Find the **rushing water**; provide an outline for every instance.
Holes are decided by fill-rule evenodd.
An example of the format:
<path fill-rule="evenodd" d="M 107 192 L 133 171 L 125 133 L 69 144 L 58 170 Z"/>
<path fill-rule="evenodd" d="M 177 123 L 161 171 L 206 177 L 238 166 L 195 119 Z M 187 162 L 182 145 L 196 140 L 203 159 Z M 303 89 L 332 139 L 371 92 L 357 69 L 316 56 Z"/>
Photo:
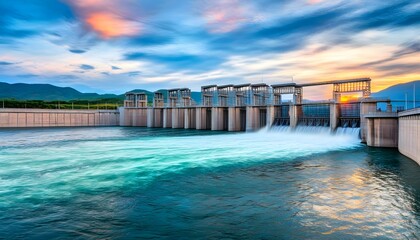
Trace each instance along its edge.
<path fill-rule="evenodd" d="M 48 129 L 0 130 L 0 238 L 18 239 L 22 238 L 39 239 L 108 238 L 117 239 L 150 238 L 183 239 L 187 238 L 274 239 L 415 239 L 420 237 L 420 167 L 413 161 L 403 156 L 393 149 L 369 148 L 358 142 L 357 133 L 331 135 L 323 130 L 312 133 L 292 133 L 286 130 L 251 133 L 234 133 L 162 129 L 132 128 L 64 128 Z"/>

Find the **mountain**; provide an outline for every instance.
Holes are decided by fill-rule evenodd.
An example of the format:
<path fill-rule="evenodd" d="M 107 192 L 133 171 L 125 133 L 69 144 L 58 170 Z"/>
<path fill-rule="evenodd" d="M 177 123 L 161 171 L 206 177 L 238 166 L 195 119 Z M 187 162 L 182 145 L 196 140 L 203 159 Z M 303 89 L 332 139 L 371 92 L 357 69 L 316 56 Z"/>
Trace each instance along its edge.
<path fill-rule="evenodd" d="M 113 94 L 82 93 L 70 87 L 60 87 L 49 84 L 27 84 L 21 83 L 11 84 L 3 82 L 0 82 L 0 99 L 11 98 L 21 100 L 45 100 L 49 101 L 58 100 L 94 100 L 114 98 L 120 99 L 124 99 L 124 94 L 117 95 Z M 394 85 L 378 92 L 372 93 L 372 97 L 384 97 L 389 98 L 392 100 L 405 100 L 406 93 L 408 101 L 413 100 L 413 87 L 416 86 L 416 100 L 420 102 L 420 80 Z M 145 92 L 148 96 L 149 102 L 152 102 L 154 93 L 143 89 L 134 89 L 135 92 Z M 192 99 L 197 103 L 201 102 L 201 92 L 191 92 Z M 165 98 L 167 93 L 165 90 L 161 89 L 163 93 Z"/>
<path fill-rule="evenodd" d="M 27 100 L 40 100 L 51 101 L 60 100 L 64 101 L 73 100 L 88 100 L 111 99 L 117 99 L 124 100 L 124 93 L 119 95 L 113 94 L 82 93 L 70 87 L 60 87 L 49 84 L 29 84 L 21 83 L 11 84 L 3 82 L 0 82 L 0 99 L 8 99 Z M 153 101 L 154 93 L 150 91 L 142 89 L 134 89 L 129 92 L 143 92 L 147 94 L 149 103 Z M 201 92 L 192 92 L 191 96 L 194 101 L 198 103 L 201 101 Z M 167 91 L 163 89 L 159 90 L 164 93 L 165 100 L 167 96 Z"/>
<path fill-rule="evenodd" d="M 407 97 L 408 101 L 413 100 L 413 93 L 414 85 L 416 88 L 415 95 L 416 101 L 420 101 L 420 79 L 415 81 L 410 82 L 394 85 L 383 90 L 375 93 L 372 93 L 372 97 L 384 97 L 388 98 L 392 100 L 405 100 L 407 93 Z"/>
<path fill-rule="evenodd" d="M 123 99 L 124 95 L 107 94 L 87 93 L 82 93 L 70 87 L 59 87 L 49 84 L 28 84 L 20 83 L 12 84 L 0 82 L 0 98 L 11 98 L 19 100 L 45 100 L 49 101 L 58 100 L 93 100 L 114 98 Z"/>

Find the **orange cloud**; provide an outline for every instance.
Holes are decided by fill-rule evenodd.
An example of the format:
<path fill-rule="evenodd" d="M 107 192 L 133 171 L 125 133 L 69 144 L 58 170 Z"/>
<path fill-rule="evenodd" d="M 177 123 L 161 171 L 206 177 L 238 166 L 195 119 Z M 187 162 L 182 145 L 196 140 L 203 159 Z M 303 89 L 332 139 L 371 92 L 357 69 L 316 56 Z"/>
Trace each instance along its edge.
<path fill-rule="evenodd" d="M 85 21 L 91 28 L 97 32 L 104 38 L 110 38 L 122 36 L 130 36 L 138 34 L 140 31 L 140 27 L 136 22 L 123 19 L 114 14 L 105 12 L 94 12 L 87 14 Z"/>
<path fill-rule="evenodd" d="M 73 5 L 76 11 L 85 24 L 91 29 L 99 34 L 103 38 L 111 38 L 123 36 L 130 36 L 139 34 L 141 30 L 141 24 L 133 19 L 137 19 L 130 10 L 132 6 L 128 4 L 124 5 L 120 4 L 116 1 L 108 0 L 67 0 L 69 4 Z"/>
<path fill-rule="evenodd" d="M 224 33 L 232 31 L 239 27 L 242 24 L 252 21 L 254 20 L 247 15 L 248 12 L 245 6 L 241 2 L 234 0 L 235 1 L 229 0 L 230 1 L 222 0 L 210 2 L 210 5 L 204 7 L 204 17 L 211 32 L 216 33 Z"/>

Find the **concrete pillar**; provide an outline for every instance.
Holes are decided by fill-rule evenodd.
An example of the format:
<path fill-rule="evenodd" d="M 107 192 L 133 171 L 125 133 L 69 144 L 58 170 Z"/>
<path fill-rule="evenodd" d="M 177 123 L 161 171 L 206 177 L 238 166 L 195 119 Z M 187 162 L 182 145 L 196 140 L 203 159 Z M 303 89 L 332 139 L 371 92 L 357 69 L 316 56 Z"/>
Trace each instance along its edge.
<path fill-rule="evenodd" d="M 214 131 L 218 131 L 223 130 L 223 109 L 218 107 L 212 107 L 211 124 L 211 130 Z"/>
<path fill-rule="evenodd" d="M 203 124 L 203 117 L 205 117 L 202 112 L 204 108 L 198 107 L 196 109 L 196 128 L 197 130 L 201 130 L 204 129 L 205 124 Z"/>
<path fill-rule="evenodd" d="M 154 121 L 153 126 L 158 128 L 162 128 L 163 126 L 163 109 L 161 108 L 154 108 Z"/>
<path fill-rule="evenodd" d="M 185 108 L 184 111 L 184 128 L 187 129 L 195 129 L 196 127 L 196 109 L 194 108 Z"/>
<path fill-rule="evenodd" d="M 120 109 L 119 107 L 120 115 L 120 126 L 133 126 L 133 113 L 132 109 L 126 108 L 121 107 Z M 96 112 L 94 115 L 94 125 L 96 126 L 100 125 L 100 119 L 99 112 Z M 69 116 L 67 115 L 69 114 L 64 114 L 63 119 L 64 120 L 63 123 L 64 126 L 68 126 L 71 125 Z"/>
<path fill-rule="evenodd" d="M 340 105 L 336 103 L 331 103 L 330 106 L 330 126 L 331 132 L 334 132 L 338 126 L 339 125 L 340 111 Z"/>
<path fill-rule="evenodd" d="M 228 131 L 240 131 L 240 109 L 235 107 L 229 107 L 228 110 L 228 121 L 229 119 L 228 127 Z"/>
<path fill-rule="evenodd" d="M 361 138 L 361 142 L 366 143 L 367 125 L 367 120 L 365 116 L 366 115 L 370 113 L 368 112 L 376 112 L 376 102 L 363 102 L 361 103 L 360 112 L 360 128 Z"/>
<path fill-rule="evenodd" d="M 173 108 L 172 111 L 172 128 L 184 128 L 184 108 Z"/>
<path fill-rule="evenodd" d="M 151 127 L 149 128 L 155 127 L 154 124 L 154 116 L 155 118 L 154 109 L 152 108 L 147 108 L 147 127 Z"/>
<path fill-rule="evenodd" d="M 255 107 L 251 107 L 249 106 L 247 107 L 246 108 L 246 131 L 254 131 L 258 129 L 259 127 L 259 109 Z"/>
<path fill-rule="evenodd" d="M 301 117 L 303 113 L 302 112 L 302 106 L 300 105 L 290 105 L 289 110 L 290 122 L 290 126 L 292 129 L 297 127 L 298 123 L 299 117 Z"/>
<path fill-rule="evenodd" d="M 267 118 L 266 116 L 267 124 L 266 122 L 267 127 L 271 127 L 273 124 L 275 116 L 275 110 L 274 106 L 267 106 Z"/>
<path fill-rule="evenodd" d="M 163 128 L 172 128 L 172 108 L 164 108 L 163 111 Z"/>

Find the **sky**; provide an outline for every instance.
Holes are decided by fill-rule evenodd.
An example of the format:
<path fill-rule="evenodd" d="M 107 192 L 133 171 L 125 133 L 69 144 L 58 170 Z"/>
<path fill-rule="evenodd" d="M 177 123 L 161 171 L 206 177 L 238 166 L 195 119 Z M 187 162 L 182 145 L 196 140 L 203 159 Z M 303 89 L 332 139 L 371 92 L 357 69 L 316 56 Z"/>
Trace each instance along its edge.
<path fill-rule="evenodd" d="M 198 91 L 202 85 L 219 84 L 265 83 L 275 84 L 293 81 L 297 83 L 364 77 L 371 77 L 374 92 L 392 85 L 420 79 L 420 0 L 391 0 L 236 0 L 81 0 L 0 0 L 0 82 L 48 83 L 60 86 L 70 86 L 85 92 L 120 93 L 133 89 L 155 90 L 164 88 L 187 87 Z"/>

